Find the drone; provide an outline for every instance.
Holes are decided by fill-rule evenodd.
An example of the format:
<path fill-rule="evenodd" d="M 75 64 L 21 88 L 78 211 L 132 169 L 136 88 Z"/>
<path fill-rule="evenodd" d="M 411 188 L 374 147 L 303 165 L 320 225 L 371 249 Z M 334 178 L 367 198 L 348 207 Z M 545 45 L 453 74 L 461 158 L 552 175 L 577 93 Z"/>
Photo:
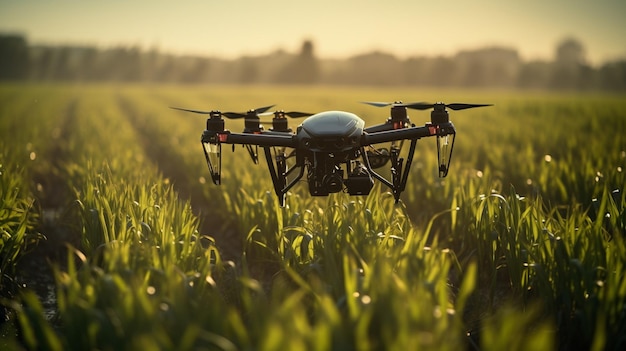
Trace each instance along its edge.
<path fill-rule="evenodd" d="M 438 172 L 440 178 L 446 177 L 449 170 L 456 130 L 449 118 L 448 110 L 460 110 L 493 105 L 459 103 L 391 102 L 376 102 L 364 101 L 363 103 L 377 107 L 391 107 L 390 115 L 384 123 L 366 127 L 363 119 L 351 112 L 333 110 L 315 113 L 279 110 L 268 112 L 274 105 L 251 109 L 246 112 L 222 112 L 218 110 L 205 111 L 174 107 L 170 108 L 187 112 L 209 115 L 201 138 L 202 146 L 213 184 L 221 185 L 222 144 L 243 145 L 254 163 L 258 164 L 258 147 L 263 149 L 268 168 L 280 206 L 284 206 L 287 192 L 306 176 L 310 196 L 323 196 L 344 191 L 351 195 L 368 195 L 373 187 L 375 179 L 390 188 L 396 203 L 405 189 L 417 142 L 421 138 L 436 137 L 438 156 Z M 431 109 L 431 121 L 419 127 L 410 122 L 406 109 L 425 110 Z M 244 129 L 242 133 L 235 133 L 225 128 L 225 119 L 244 119 Z M 390 163 L 390 181 L 374 171 Z M 288 127 L 288 118 L 305 118 L 295 131 Z M 272 128 L 266 131 L 260 121 L 263 116 L 272 116 Z M 411 141 L 405 159 L 401 153 L 403 141 Z M 389 148 L 376 146 L 385 143 L 391 143 Z"/>

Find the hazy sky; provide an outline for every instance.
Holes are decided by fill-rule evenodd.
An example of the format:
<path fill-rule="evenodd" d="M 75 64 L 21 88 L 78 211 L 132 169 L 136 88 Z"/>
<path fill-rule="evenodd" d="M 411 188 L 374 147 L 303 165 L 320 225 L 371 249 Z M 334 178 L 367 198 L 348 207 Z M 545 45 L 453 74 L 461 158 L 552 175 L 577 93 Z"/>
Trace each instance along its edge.
<path fill-rule="evenodd" d="M 556 44 L 565 37 L 575 37 L 585 45 L 588 60 L 595 64 L 605 60 L 626 57 L 626 0 L 445 0 L 441 1 L 393 0 L 260 0 L 185 0 L 177 1 L 155 0 L 0 0 L 0 32 L 20 32 L 32 43 L 97 45 L 103 48 L 118 45 L 137 45 L 145 49 L 152 47 L 181 54 L 197 54 L 229 58 L 244 55 L 266 54 L 280 48 L 296 53 L 305 39 L 313 40 L 317 57 L 340 58 L 377 49 L 405 57 L 411 55 L 449 55 L 461 50 L 501 44 L 516 49 L 524 59 L 552 59 Z"/>

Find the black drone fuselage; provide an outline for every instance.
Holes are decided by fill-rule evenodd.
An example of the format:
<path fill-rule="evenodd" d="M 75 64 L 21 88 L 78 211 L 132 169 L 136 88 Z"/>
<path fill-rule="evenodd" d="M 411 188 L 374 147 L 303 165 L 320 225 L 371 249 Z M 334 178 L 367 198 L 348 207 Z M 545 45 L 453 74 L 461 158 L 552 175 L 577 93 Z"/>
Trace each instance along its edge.
<path fill-rule="evenodd" d="M 348 177 L 344 185 L 344 175 L 341 167 L 343 163 L 350 169 L 353 160 L 357 160 L 360 155 L 360 140 L 363 134 L 364 121 L 353 113 L 339 111 L 328 111 L 311 116 L 298 127 L 296 135 L 297 146 L 302 152 L 303 160 L 308 170 L 307 177 L 310 195 L 322 196 L 341 191 L 345 186 L 350 194 L 360 194 L 369 193 L 372 183 L 371 178 L 365 171 L 359 178 L 359 173 L 348 169 Z"/>
<path fill-rule="evenodd" d="M 207 146 L 221 144 L 245 144 L 256 164 L 257 158 L 251 146 L 259 146 L 263 148 L 276 193 L 282 206 L 287 192 L 306 175 L 310 194 L 314 196 L 324 196 L 344 190 L 351 195 L 368 195 L 373 186 L 375 178 L 391 189 L 397 202 L 405 187 L 417 140 L 424 137 L 435 136 L 443 136 L 456 133 L 454 127 L 447 118 L 436 124 L 428 123 L 423 126 L 411 126 L 405 112 L 403 119 L 389 118 L 385 123 L 366 128 L 363 119 L 352 113 L 341 111 L 327 111 L 312 115 L 304 120 L 294 133 L 289 130 L 282 131 L 275 128 L 266 131 L 261 127 L 256 130 L 247 130 L 243 133 L 234 133 L 223 129 L 223 121 L 219 122 L 217 114 L 207 120 L 207 127 L 202 136 L 205 154 L 211 170 L 214 183 L 220 184 L 220 174 L 213 171 L 216 167 L 211 164 Z M 409 139 L 411 143 L 406 161 L 399 157 L 400 149 L 393 146 L 389 149 L 379 149 L 365 150 L 374 144 L 391 142 Z M 373 170 L 391 161 L 391 182 L 378 174 Z M 246 125 L 253 125 L 259 121 L 258 117 L 246 118 Z M 288 168 L 287 159 L 295 156 L 295 162 Z M 287 153 L 288 148 L 296 151 Z"/>
<path fill-rule="evenodd" d="M 391 106 L 390 116 L 384 123 L 366 127 L 364 121 L 354 113 L 339 111 L 329 111 L 313 114 L 293 111 L 289 112 L 281 111 L 267 112 L 273 105 L 257 108 L 244 113 L 236 112 L 204 111 L 173 107 L 178 110 L 209 115 L 201 140 L 205 156 L 213 182 L 221 185 L 221 144 L 240 144 L 245 146 L 254 163 L 258 162 L 257 147 L 263 148 L 268 167 L 280 205 L 284 205 L 286 193 L 306 175 L 310 194 L 314 196 L 323 196 L 344 190 L 351 195 L 369 195 L 375 179 L 390 188 L 397 203 L 406 185 L 417 142 L 421 138 L 435 136 L 437 143 L 438 169 L 440 177 L 445 177 L 448 173 L 456 132 L 446 109 L 459 110 L 493 105 L 458 103 L 446 104 L 441 101 L 433 104 L 422 102 L 405 103 L 398 102 L 363 102 L 369 105 L 380 107 Z M 411 123 L 407 114 L 407 109 L 424 110 L 431 109 L 431 122 L 418 127 Z M 234 119 L 245 118 L 244 133 L 233 133 L 225 128 L 223 117 Z M 297 128 L 295 132 L 288 128 L 287 117 L 296 118 L 307 117 Z M 273 114 L 272 128 L 266 131 L 262 126 L 260 116 Z M 390 163 L 391 181 L 373 170 Z M 395 143 L 406 140 L 411 142 L 405 160 L 400 154 L 403 143 Z M 377 148 L 372 145 L 391 142 L 390 148 Z M 294 157 L 296 162 L 286 162 Z"/>

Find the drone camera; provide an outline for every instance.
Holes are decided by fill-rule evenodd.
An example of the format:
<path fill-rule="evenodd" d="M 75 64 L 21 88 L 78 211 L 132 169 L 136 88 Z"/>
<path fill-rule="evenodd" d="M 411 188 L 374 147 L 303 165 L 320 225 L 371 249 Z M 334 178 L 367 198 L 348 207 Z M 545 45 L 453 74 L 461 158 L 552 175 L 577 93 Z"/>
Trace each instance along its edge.
<path fill-rule="evenodd" d="M 323 177 L 323 179 L 322 183 L 328 193 L 335 193 L 341 191 L 343 187 L 343 181 L 342 172 L 335 172 L 330 174 Z"/>
<path fill-rule="evenodd" d="M 389 150 L 385 148 L 381 148 L 373 151 L 367 151 L 367 157 L 369 162 L 372 169 L 380 168 L 384 166 L 389 162 L 390 158 L 390 154 Z"/>
<path fill-rule="evenodd" d="M 343 188 L 343 171 L 339 166 L 334 166 L 328 174 L 324 174 L 312 175 L 309 178 L 309 190 L 311 195 L 318 196 L 325 196 L 331 193 L 335 193 L 340 192 Z"/>
<path fill-rule="evenodd" d="M 368 195 L 373 187 L 374 181 L 371 176 L 367 169 L 363 165 L 359 165 L 348 177 L 345 182 L 346 187 L 347 191 L 350 195 Z"/>

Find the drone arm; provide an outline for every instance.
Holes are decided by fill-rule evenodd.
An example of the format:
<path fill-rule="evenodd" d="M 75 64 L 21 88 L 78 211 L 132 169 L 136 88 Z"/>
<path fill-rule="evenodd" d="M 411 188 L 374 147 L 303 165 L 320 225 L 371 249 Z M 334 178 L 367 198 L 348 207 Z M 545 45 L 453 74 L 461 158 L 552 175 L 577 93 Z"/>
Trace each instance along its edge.
<path fill-rule="evenodd" d="M 379 124 L 364 128 L 364 132 L 369 133 L 373 133 L 386 131 L 390 131 L 400 129 L 404 129 L 408 127 L 410 123 L 408 119 L 398 120 L 394 120 L 390 117 L 385 123 Z"/>
<path fill-rule="evenodd" d="M 232 133 L 228 131 L 218 133 L 218 138 L 221 143 L 233 144 L 254 145 L 265 147 L 273 146 L 280 147 L 296 147 L 296 142 L 293 135 L 284 135 L 268 134 Z"/>
<path fill-rule="evenodd" d="M 365 146 L 373 144 L 382 143 L 406 139 L 410 140 L 414 140 L 429 136 L 436 135 L 437 131 L 437 127 L 434 125 L 425 125 L 425 126 L 383 131 L 368 133 L 364 133 L 361 140 L 361 145 Z"/>
<path fill-rule="evenodd" d="M 369 161 L 367 154 L 363 148 L 361 150 L 362 157 L 366 167 L 369 172 L 374 178 L 378 180 L 386 186 L 392 189 L 394 188 L 393 184 L 386 179 L 382 176 L 375 172 L 372 168 Z"/>
<path fill-rule="evenodd" d="M 382 124 L 374 125 L 366 128 L 363 130 L 367 133 L 374 133 L 378 132 L 394 130 L 394 128 L 393 124 L 389 123 L 384 123 Z"/>

